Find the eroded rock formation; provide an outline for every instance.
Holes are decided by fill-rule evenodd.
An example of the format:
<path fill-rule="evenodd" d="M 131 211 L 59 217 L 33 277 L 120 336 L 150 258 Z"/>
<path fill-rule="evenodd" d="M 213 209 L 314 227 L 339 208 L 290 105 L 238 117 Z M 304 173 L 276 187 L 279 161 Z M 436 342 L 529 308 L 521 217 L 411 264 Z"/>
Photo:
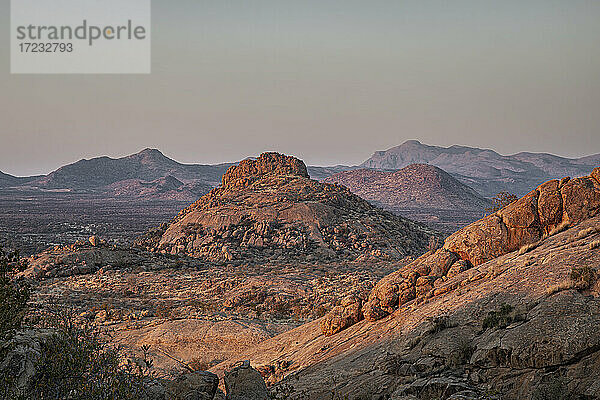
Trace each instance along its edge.
<path fill-rule="evenodd" d="M 384 278 L 374 287 L 362 308 L 362 314 L 365 319 L 373 321 L 383 318 L 413 299 L 418 301 L 440 295 L 454 288 L 443 284 L 449 279 L 461 272 L 503 255 L 520 249 L 524 246 L 533 245 L 554 232 L 570 225 L 576 224 L 600 214 L 600 168 L 596 168 L 590 176 L 573 179 L 552 180 L 541 185 L 530 193 L 494 214 L 488 216 L 458 231 L 446 239 L 442 248 L 434 252 L 428 252 L 410 264 Z M 323 334 L 330 335 L 350 326 L 346 324 L 335 324 L 335 330 L 328 325 L 323 330 Z M 334 309 L 324 319 L 331 320 L 338 318 L 339 310 Z"/>
<path fill-rule="evenodd" d="M 304 163 L 296 158 L 275 153 L 265 153 L 255 160 L 246 160 L 230 168 L 223 177 L 221 185 L 180 213 L 169 226 L 141 240 L 141 245 L 152 251 L 173 254 L 183 254 L 219 262 L 242 261 L 248 263 L 270 261 L 277 262 L 302 259 L 308 261 L 353 260 L 372 257 L 387 259 L 397 259 L 410 255 L 417 255 L 423 252 L 433 231 L 421 225 L 375 208 L 343 187 L 310 180 Z"/>

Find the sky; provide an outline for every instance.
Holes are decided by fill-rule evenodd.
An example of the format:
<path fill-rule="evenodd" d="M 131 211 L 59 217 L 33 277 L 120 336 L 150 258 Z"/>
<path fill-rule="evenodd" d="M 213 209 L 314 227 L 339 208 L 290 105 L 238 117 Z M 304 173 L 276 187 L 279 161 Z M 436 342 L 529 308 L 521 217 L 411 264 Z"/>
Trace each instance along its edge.
<path fill-rule="evenodd" d="M 124 156 L 150 146 L 183 163 L 215 163 L 238 160 L 270 150 L 296 155 L 312 165 L 359 164 L 373 153 L 415 138 L 426 144 L 447 146 L 455 144 L 491 148 L 505 155 L 523 151 L 549 152 L 571 158 L 600 152 L 600 2 L 596 0 L 463 1 L 341 0 L 253 0 L 152 0 L 152 73 L 148 75 L 10 75 L 9 0 L 0 1 L 0 171 L 20 176 L 50 172 L 64 164 L 101 155 Z"/>

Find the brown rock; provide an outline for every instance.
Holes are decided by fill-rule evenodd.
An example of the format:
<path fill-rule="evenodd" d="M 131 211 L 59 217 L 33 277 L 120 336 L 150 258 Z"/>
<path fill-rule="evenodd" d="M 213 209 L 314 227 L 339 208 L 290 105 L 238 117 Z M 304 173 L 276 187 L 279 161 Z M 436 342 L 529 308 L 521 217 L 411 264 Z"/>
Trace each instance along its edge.
<path fill-rule="evenodd" d="M 347 328 L 353 325 L 363 319 L 361 310 L 362 304 L 362 300 L 356 296 L 351 295 L 344 298 L 339 306 L 334 307 L 328 314 L 323 317 L 320 324 L 321 330 L 325 336 L 330 336 Z"/>
<path fill-rule="evenodd" d="M 203 371 L 198 371 L 181 375 L 176 379 L 167 383 L 166 388 L 167 398 L 175 400 L 212 400 L 214 397 L 217 390 L 219 379 L 215 374 Z"/>
<path fill-rule="evenodd" d="M 578 223 L 588 218 L 590 218 L 600 213 L 600 184 L 590 177 L 583 177 L 572 180 L 565 184 L 561 190 L 563 201 L 564 218 L 569 220 L 572 223 Z"/>
<path fill-rule="evenodd" d="M 563 216 L 562 197 L 559 188 L 559 181 L 555 180 L 551 180 L 541 185 L 538 189 L 539 193 L 538 206 L 538 212 L 542 228 L 544 234 L 548 234 L 552 229 L 561 223 Z"/>
<path fill-rule="evenodd" d="M 246 361 L 240 366 L 236 367 L 225 373 L 224 380 L 226 391 L 226 400 L 269 400 L 269 393 L 263 378 L 259 372 L 250 366 L 250 362 Z"/>

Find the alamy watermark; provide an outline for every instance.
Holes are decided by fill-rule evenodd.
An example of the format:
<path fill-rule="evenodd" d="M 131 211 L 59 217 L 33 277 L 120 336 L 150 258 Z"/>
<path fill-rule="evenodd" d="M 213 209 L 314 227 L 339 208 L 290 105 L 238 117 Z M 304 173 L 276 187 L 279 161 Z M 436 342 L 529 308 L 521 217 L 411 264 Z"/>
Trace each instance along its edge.
<path fill-rule="evenodd" d="M 151 8 L 150 0 L 11 0 L 11 73 L 150 73 L 151 59 L 150 28 Z"/>

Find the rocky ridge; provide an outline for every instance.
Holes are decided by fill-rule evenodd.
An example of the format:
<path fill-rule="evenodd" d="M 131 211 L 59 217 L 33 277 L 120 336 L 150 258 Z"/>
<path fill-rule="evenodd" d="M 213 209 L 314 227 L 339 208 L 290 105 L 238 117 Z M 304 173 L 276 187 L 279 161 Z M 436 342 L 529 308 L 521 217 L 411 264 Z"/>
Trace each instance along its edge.
<path fill-rule="evenodd" d="M 372 321 L 383 318 L 411 300 L 420 301 L 456 289 L 445 282 L 462 272 L 503 255 L 538 243 L 554 231 L 576 224 L 600 214 L 600 168 L 595 168 L 591 175 L 571 180 L 567 178 L 546 182 L 522 198 L 499 211 L 480 220 L 456 232 L 445 240 L 443 247 L 434 252 L 428 252 L 403 268 L 388 276 L 378 283 L 371 292 L 367 301 L 362 307 L 362 313 L 365 318 Z M 349 318 L 342 318 L 342 323 L 331 325 L 325 320 L 340 320 L 340 315 L 348 314 L 346 308 L 333 310 L 324 320 L 323 330 L 325 334 L 333 334 L 351 324 Z M 355 310 L 354 302 L 349 306 Z"/>
<path fill-rule="evenodd" d="M 543 153 L 528 153 L 524 152 L 512 155 L 502 155 L 492 150 L 456 145 L 445 147 L 427 145 L 415 140 L 409 140 L 402 144 L 384 151 L 377 151 L 360 166 L 367 168 L 390 170 L 397 170 L 415 163 L 424 163 L 437 166 L 486 197 L 490 198 L 503 191 L 510 191 L 519 196 L 526 194 L 531 188 L 537 186 L 545 181 L 566 176 L 579 177 L 585 175 L 597 165 L 598 154 L 577 159 L 571 159 Z"/>
<path fill-rule="evenodd" d="M 276 153 L 265 153 L 255 160 L 245 160 L 229 169 L 223 177 L 221 185 L 184 210 L 168 225 L 140 240 L 140 245 L 152 251 L 173 254 L 183 254 L 219 262 L 266 260 L 281 262 L 287 260 L 359 260 L 367 258 L 401 259 L 406 256 L 421 254 L 435 232 L 426 227 L 376 208 L 342 187 L 310 180 L 303 161 Z"/>

